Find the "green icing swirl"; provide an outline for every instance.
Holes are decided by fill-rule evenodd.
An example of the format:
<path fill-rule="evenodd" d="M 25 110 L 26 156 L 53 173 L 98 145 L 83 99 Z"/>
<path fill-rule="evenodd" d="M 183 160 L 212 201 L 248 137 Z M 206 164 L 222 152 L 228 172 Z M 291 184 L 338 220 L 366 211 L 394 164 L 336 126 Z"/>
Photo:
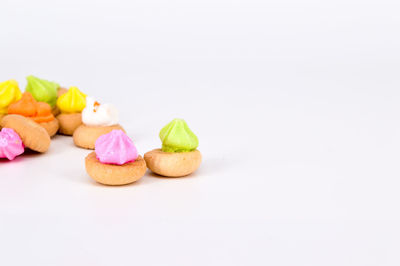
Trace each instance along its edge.
<path fill-rule="evenodd" d="M 162 151 L 167 152 L 189 152 L 194 150 L 198 147 L 199 143 L 197 136 L 191 131 L 186 122 L 182 119 L 175 119 L 160 130 L 159 136 L 162 142 Z"/>
<path fill-rule="evenodd" d="M 45 102 L 49 104 L 53 107 L 55 106 L 57 99 L 57 91 L 60 86 L 57 83 L 38 78 L 34 76 L 31 75 L 26 78 L 28 83 L 26 87 L 26 91 L 30 92 L 35 99 L 36 101 Z"/>

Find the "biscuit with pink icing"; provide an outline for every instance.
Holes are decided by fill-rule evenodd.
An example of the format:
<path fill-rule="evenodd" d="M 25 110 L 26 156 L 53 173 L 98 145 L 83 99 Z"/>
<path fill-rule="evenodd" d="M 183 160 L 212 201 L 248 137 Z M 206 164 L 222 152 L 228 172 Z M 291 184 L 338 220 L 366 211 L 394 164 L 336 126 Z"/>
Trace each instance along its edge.
<path fill-rule="evenodd" d="M 24 146 L 20 137 L 13 129 L 7 128 L 3 128 L 0 132 L 0 158 L 6 158 L 9 160 L 13 160 L 16 156 L 21 155 L 24 151 Z"/>
<path fill-rule="evenodd" d="M 91 153 L 86 157 L 85 162 L 86 170 L 90 177 L 99 183 L 106 185 L 124 185 L 132 183 L 140 179 L 145 173 L 147 169 L 145 161 L 138 153 L 131 139 L 121 130 L 113 130 L 110 133 L 100 136 L 95 143 L 95 151 Z"/>

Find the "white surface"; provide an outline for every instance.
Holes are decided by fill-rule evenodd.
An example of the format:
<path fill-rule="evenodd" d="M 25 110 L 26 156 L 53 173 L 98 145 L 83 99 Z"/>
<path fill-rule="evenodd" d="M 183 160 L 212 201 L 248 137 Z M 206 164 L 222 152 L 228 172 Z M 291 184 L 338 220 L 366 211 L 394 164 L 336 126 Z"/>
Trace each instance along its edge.
<path fill-rule="evenodd" d="M 150 0 L 128 1 L 7 1 L 1 3 L 0 80 L 15 78 L 25 87 L 24 77 L 31 74 L 57 81 L 66 86 L 75 85 L 87 93 L 106 102 L 116 103 L 120 109 L 122 123 L 142 154 L 161 145 L 157 133 L 171 118 L 182 117 L 199 137 L 204 162 L 196 174 L 183 179 L 163 179 L 148 174 L 134 185 L 122 187 L 105 187 L 92 182 L 84 171 L 84 157 L 88 152 L 74 147 L 70 138 L 56 136 L 48 154 L 22 156 L 16 162 L 0 164 L 0 265 L 308 265 L 399 265 L 400 231 L 399 226 L 400 94 L 399 1 L 366 1 L 214 0 L 164 1 Z"/>

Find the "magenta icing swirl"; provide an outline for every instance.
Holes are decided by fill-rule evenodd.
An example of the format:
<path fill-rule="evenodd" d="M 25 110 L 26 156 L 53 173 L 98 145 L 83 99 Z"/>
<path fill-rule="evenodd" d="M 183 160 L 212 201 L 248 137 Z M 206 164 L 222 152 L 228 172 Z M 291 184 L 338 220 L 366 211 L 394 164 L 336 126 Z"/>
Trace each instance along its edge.
<path fill-rule="evenodd" d="M 23 153 L 24 151 L 24 146 L 21 139 L 17 133 L 12 129 L 8 128 L 3 128 L 0 132 L 0 158 L 6 158 L 10 160 L 12 160 L 17 156 Z"/>
<path fill-rule="evenodd" d="M 126 163 L 135 161 L 138 156 L 137 150 L 132 141 L 122 130 L 112 130 L 110 133 L 100 136 L 97 140 L 95 144 L 95 151 L 97 159 L 102 163 L 107 164 L 111 164 L 122 165 Z"/>

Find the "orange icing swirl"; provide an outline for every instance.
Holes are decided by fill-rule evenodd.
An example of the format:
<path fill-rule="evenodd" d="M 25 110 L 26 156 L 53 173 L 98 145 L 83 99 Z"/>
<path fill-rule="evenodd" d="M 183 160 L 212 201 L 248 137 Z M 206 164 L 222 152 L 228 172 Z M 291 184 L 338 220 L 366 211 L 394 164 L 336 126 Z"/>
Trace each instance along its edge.
<path fill-rule="evenodd" d="M 24 92 L 21 99 L 18 101 L 9 105 L 8 110 L 8 114 L 16 114 L 31 118 L 34 121 L 38 123 L 49 122 L 55 119 L 51 111 L 51 107 L 48 103 L 42 102 L 37 102 L 29 92 Z"/>

